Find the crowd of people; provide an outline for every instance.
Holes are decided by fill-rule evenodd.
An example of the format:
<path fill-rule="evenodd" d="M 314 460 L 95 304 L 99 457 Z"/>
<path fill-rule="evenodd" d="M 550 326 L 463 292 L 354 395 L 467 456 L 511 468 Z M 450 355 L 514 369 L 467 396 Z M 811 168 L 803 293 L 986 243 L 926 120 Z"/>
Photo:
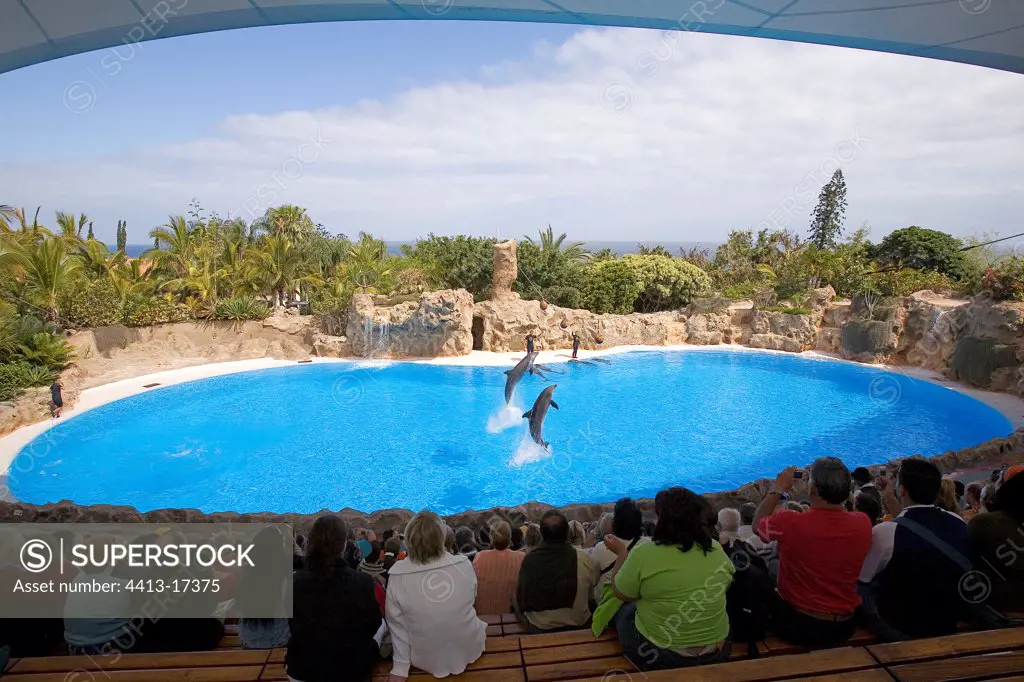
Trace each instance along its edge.
<path fill-rule="evenodd" d="M 860 467 L 851 473 L 839 459 L 824 456 L 804 471 L 790 468 L 780 473 L 760 504 L 714 510 L 706 498 L 679 486 L 659 491 L 650 510 L 625 497 L 597 522 L 583 524 L 551 509 L 538 522 L 514 527 L 498 517 L 483 528 L 451 527 L 431 511 L 420 511 L 402 531 L 350 529 L 337 514 L 320 515 L 306 537 L 295 538 L 291 618 L 246 618 L 247 596 L 277 590 L 289 575 L 242 574 L 235 605 L 242 645 L 249 648 L 287 647 L 286 671 L 293 682 L 368 680 L 380 658 L 390 659 L 390 682 L 404 682 L 414 667 L 440 678 L 460 673 L 483 653 L 486 635 L 485 615 L 514 613 L 529 633 L 588 628 L 596 635 L 613 626 L 627 657 L 643 670 L 685 667 L 729 659 L 733 645 L 757 652 L 754 643 L 770 632 L 793 644 L 812 647 L 841 646 L 861 624 L 886 642 L 954 633 L 963 622 L 979 629 L 1021 624 L 1024 612 L 1024 465 L 999 470 L 985 485 L 944 478 L 934 463 L 914 457 L 876 478 Z M 219 619 L 166 619 L 126 646 L 117 636 L 127 623 L 121 619 L 66 619 L 62 634 L 72 653 L 214 649 L 224 629 Z M 255 538 L 255 553 L 276 551 L 285 540 L 277 528 L 267 527 Z"/>

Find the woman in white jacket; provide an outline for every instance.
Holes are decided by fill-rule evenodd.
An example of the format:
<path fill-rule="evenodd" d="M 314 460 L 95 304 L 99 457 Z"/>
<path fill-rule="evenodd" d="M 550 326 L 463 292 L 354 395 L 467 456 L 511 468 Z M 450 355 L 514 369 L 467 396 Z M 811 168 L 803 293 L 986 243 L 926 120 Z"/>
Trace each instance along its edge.
<path fill-rule="evenodd" d="M 465 556 L 448 554 L 445 550 L 445 525 L 435 513 L 424 510 L 415 515 L 406 528 L 405 536 L 409 557 L 396 562 L 389 571 L 386 602 L 386 619 L 393 640 L 393 665 L 388 682 L 405 682 L 412 665 L 439 678 L 460 673 L 483 653 L 486 637 L 486 624 L 478 618 L 474 608 L 477 586 L 476 576 L 471 563 Z"/>

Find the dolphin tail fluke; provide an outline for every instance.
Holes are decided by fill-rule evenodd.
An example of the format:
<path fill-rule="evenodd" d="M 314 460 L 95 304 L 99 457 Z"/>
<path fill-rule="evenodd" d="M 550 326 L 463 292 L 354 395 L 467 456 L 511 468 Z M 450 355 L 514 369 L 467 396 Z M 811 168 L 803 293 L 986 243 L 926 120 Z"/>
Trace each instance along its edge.
<path fill-rule="evenodd" d="M 522 418 L 527 419 L 528 419 L 532 418 L 533 414 L 533 410 L 531 409 L 524 413 L 523 412 Z"/>
<path fill-rule="evenodd" d="M 559 408 L 558 404 L 554 401 L 552 400 L 550 403 L 550 405 L 556 409 L 560 409 Z"/>

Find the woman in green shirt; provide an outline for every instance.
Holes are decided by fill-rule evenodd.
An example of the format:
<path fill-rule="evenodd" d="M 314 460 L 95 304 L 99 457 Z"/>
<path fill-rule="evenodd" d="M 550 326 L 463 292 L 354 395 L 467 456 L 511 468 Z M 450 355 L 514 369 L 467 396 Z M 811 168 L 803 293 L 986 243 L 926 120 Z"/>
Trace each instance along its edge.
<path fill-rule="evenodd" d="M 730 655 L 729 624 L 726 608 L 726 593 L 735 570 L 732 562 L 712 535 L 712 509 L 704 498 L 684 488 L 674 487 L 659 492 L 654 500 L 658 519 L 651 543 L 636 546 L 630 552 L 622 541 L 611 535 L 605 537 L 605 546 L 617 555 L 611 584 L 616 597 L 624 602 L 613 620 L 626 656 L 642 670 L 676 668 L 728 660 Z"/>

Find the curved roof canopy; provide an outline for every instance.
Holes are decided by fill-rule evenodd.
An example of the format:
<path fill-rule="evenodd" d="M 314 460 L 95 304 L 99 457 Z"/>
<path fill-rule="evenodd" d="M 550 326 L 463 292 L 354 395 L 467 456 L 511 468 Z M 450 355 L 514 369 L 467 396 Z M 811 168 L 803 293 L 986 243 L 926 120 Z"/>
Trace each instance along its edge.
<path fill-rule="evenodd" d="M 711 32 L 843 46 L 947 60 L 1024 73 L 1024 0 L 0 0 L 0 73 L 68 55 L 159 38 L 245 27 L 308 22 L 398 19 L 499 20 L 581 24 Z"/>

